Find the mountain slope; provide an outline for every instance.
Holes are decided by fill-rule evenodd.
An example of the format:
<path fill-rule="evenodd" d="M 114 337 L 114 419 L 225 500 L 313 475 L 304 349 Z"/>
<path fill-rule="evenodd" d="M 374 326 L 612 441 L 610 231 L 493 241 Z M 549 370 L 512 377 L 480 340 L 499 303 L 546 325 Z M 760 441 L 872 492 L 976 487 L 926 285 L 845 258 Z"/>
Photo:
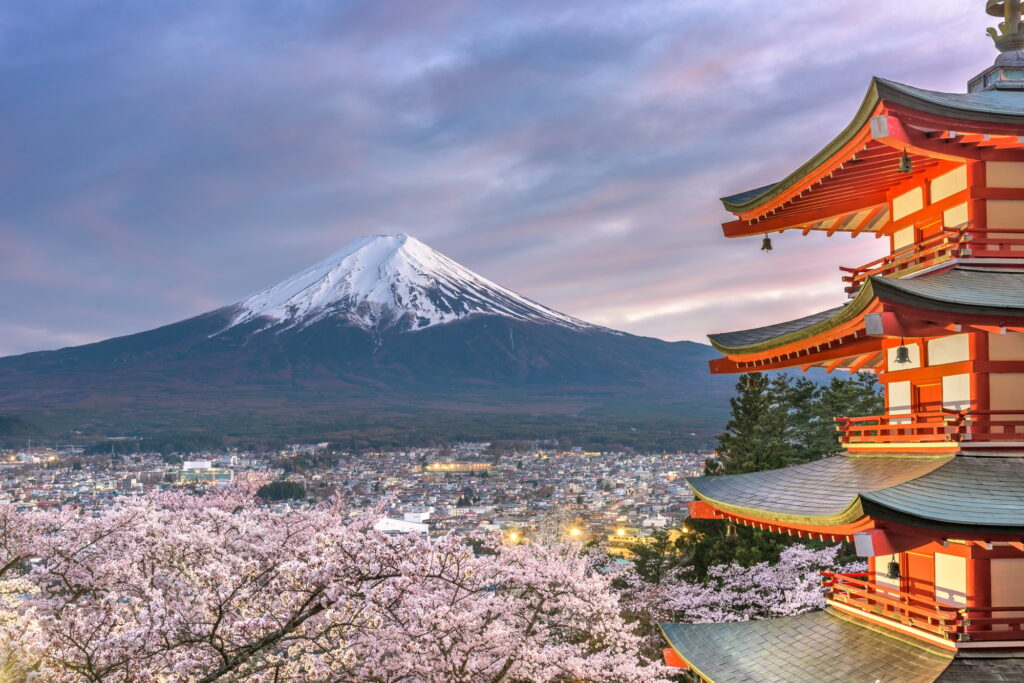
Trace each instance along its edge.
<path fill-rule="evenodd" d="M 722 425 L 733 380 L 709 375 L 706 362 L 716 354 L 708 347 L 687 342 L 672 343 L 627 334 L 592 325 L 547 308 L 483 278 L 408 236 L 364 237 L 304 272 L 226 307 L 162 328 L 82 346 L 0 359 L 0 413 L 8 409 L 50 429 L 162 431 L 193 430 L 275 431 L 328 434 L 360 424 L 383 425 L 390 429 L 464 429 L 465 435 L 483 437 L 510 424 L 546 424 L 550 430 L 659 422 L 706 442 Z"/>
<path fill-rule="evenodd" d="M 236 304 L 238 311 L 232 321 L 232 327 L 259 319 L 278 325 L 305 326 L 328 317 L 343 317 L 349 322 L 364 329 L 379 331 L 395 327 L 407 331 L 448 323 L 473 315 L 490 314 L 520 320 L 530 320 L 583 329 L 593 326 L 537 304 L 476 274 L 408 235 L 382 235 L 359 238 L 318 264 L 278 284 L 244 299 Z"/>

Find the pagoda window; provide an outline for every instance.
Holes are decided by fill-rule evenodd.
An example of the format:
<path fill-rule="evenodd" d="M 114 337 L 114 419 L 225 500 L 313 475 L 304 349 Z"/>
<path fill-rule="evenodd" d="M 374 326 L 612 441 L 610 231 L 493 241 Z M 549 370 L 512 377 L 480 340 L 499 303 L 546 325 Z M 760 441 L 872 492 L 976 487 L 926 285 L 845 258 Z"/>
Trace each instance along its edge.
<path fill-rule="evenodd" d="M 935 589 L 934 598 L 938 603 L 955 607 L 965 607 L 967 603 L 967 558 L 937 552 L 934 557 L 934 577 Z"/>
<path fill-rule="evenodd" d="M 956 411 L 967 410 L 971 404 L 971 393 L 970 389 L 971 379 L 969 374 L 958 374 L 943 377 L 941 381 L 942 409 Z"/>
<path fill-rule="evenodd" d="M 956 193 L 967 189 L 968 185 L 966 166 L 962 165 L 947 173 L 932 179 L 930 187 L 930 193 L 931 203 L 935 203 Z"/>
<path fill-rule="evenodd" d="M 896 221 L 924 208 L 924 192 L 922 187 L 916 187 L 892 199 L 892 220 Z M 892 239 L 892 247 L 893 251 L 915 244 L 917 237 L 914 225 L 894 232 Z"/>
<path fill-rule="evenodd" d="M 990 404 L 993 410 L 1019 410 L 1024 411 L 1024 392 L 1020 391 L 1024 383 L 1024 374 L 1018 373 L 996 373 L 989 376 L 990 397 Z"/>
<path fill-rule="evenodd" d="M 991 161 L 986 163 L 986 183 L 988 187 L 1005 188 L 1024 188 L 1024 163 L 1020 162 L 999 162 Z"/>
<path fill-rule="evenodd" d="M 962 165 L 952 171 L 934 179 L 930 186 L 930 193 L 931 203 L 936 203 L 968 188 L 968 179 L 966 166 Z M 968 206 L 965 202 L 944 211 L 942 217 L 942 226 L 948 228 L 961 226 L 968 222 Z"/>
<path fill-rule="evenodd" d="M 888 414 L 902 414 L 911 412 L 911 385 L 909 381 L 901 381 L 888 383 L 886 393 Z"/>
<path fill-rule="evenodd" d="M 873 558 L 874 568 L 874 580 L 877 585 L 896 591 L 901 590 L 901 580 L 898 578 L 888 578 L 888 568 L 891 561 L 900 562 L 900 554 L 886 554 L 884 555 L 878 555 Z"/>
<path fill-rule="evenodd" d="M 1024 558 L 992 558 L 990 562 L 991 590 L 991 605 L 996 606 L 1024 606 L 1024 582 L 1020 581 L 1024 573 Z M 1024 617 L 1024 611 L 995 611 L 992 616 L 998 618 Z M 994 625 L 993 630 L 1007 630 L 1009 625 Z"/>
<path fill-rule="evenodd" d="M 1019 361 L 1024 360 L 1024 333 L 1007 332 L 1006 334 L 997 334 L 989 333 L 988 339 L 989 345 L 988 351 L 990 360 L 995 361 Z"/>
<path fill-rule="evenodd" d="M 936 366 L 970 360 L 969 342 L 969 336 L 965 333 L 932 339 L 927 342 L 927 358 L 929 366 Z"/>
<path fill-rule="evenodd" d="M 887 367 L 888 371 L 915 369 L 921 367 L 921 350 L 920 345 L 907 340 L 905 343 L 909 351 L 909 363 L 897 364 L 896 362 L 897 347 L 888 348 L 886 353 L 887 359 Z"/>
<path fill-rule="evenodd" d="M 989 199 L 986 205 L 987 222 L 989 230 L 994 230 L 996 234 L 989 237 L 1004 237 L 1011 240 L 1016 235 L 1012 233 L 1000 233 L 999 230 L 1018 230 L 1024 227 L 1024 200 L 1004 199 L 997 200 Z"/>

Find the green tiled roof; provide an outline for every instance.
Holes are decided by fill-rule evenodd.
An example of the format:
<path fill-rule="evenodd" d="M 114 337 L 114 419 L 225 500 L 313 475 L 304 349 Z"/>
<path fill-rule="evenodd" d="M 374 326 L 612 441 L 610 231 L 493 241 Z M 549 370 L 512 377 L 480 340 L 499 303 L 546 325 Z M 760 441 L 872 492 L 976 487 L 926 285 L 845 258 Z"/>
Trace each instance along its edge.
<path fill-rule="evenodd" d="M 862 493 L 861 497 L 866 501 L 907 516 L 941 523 L 983 527 L 1024 528 L 1024 458 L 1003 458 L 987 456 L 959 456 L 952 459 L 942 466 L 924 475 L 888 488 Z"/>
<path fill-rule="evenodd" d="M 698 498 L 730 512 L 783 522 L 828 525 L 849 524 L 863 515 L 859 498 L 862 493 L 894 486 L 925 475 L 948 462 L 950 457 L 903 456 L 869 457 L 843 455 L 780 469 L 742 474 L 691 478 L 686 480 Z"/>
<path fill-rule="evenodd" d="M 787 468 L 743 474 L 690 478 L 686 481 L 699 499 L 728 512 L 783 523 L 835 526 L 851 523 L 863 515 L 950 530 L 1024 533 L 1024 458 L 984 456 L 928 456 L 895 454 L 882 457 L 842 455 Z"/>
<path fill-rule="evenodd" d="M 833 319 L 848 306 L 844 305 L 797 319 L 758 328 L 732 332 L 708 335 L 709 339 L 715 347 L 724 352 L 735 349 L 747 349 L 766 342 L 771 342 L 785 336 L 795 334 L 802 335 L 811 327 L 823 322 L 830 321 L 824 329 L 834 324 Z"/>
<path fill-rule="evenodd" d="M 871 281 L 875 294 L 885 300 L 965 313 L 1024 316 L 1024 273 L 990 268 L 960 266 L 947 270 L 914 278 L 894 278 L 872 277 Z"/>
<path fill-rule="evenodd" d="M 876 77 L 872 79 L 870 86 L 854 118 L 842 132 L 811 159 L 780 182 L 721 198 L 725 208 L 736 214 L 756 208 L 795 184 L 829 158 L 856 136 L 868 122 L 879 103 L 883 101 L 903 105 L 915 110 L 936 115 L 981 122 L 1024 124 L 1024 93 L 1001 91 L 991 91 L 972 93 L 945 93 L 917 88 Z"/>
<path fill-rule="evenodd" d="M 916 277 L 872 277 L 860 289 L 854 299 L 844 305 L 791 321 L 747 330 L 709 335 L 709 339 L 718 350 L 727 354 L 755 353 L 811 337 L 856 317 L 875 299 L 919 306 L 927 309 L 974 314 L 1007 315 L 1024 318 L 1024 273 L 1004 270 L 959 266 L 939 272 L 929 273 Z"/>
<path fill-rule="evenodd" d="M 903 635 L 864 624 L 827 609 L 797 616 L 746 622 L 695 624 L 662 624 L 661 628 L 667 641 L 697 672 L 714 683 L 767 682 L 804 683 L 873 683 L 878 680 L 888 683 L 914 683 L 935 681 L 952 662 L 951 652 Z"/>

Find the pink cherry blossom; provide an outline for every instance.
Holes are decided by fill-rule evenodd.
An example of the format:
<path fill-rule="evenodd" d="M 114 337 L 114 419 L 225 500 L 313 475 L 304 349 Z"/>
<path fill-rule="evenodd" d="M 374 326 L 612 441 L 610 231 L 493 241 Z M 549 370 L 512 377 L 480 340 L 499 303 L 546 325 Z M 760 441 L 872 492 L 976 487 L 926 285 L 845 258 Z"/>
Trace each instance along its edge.
<path fill-rule="evenodd" d="M 373 530 L 374 515 L 352 517 L 337 503 L 283 512 L 256 505 L 251 490 L 236 488 L 200 496 L 177 494 L 123 499 L 99 512 L 18 513 L 9 505 L 0 510 L 0 625 L 0 664 L 6 677 L 58 681 L 320 681 L 414 682 L 627 681 L 666 681 L 668 669 L 641 654 L 646 644 L 622 615 L 621 595 L 612 585 L 613 577 L 595 570 L 579 545 L 570 544 L 501 545 L 499 538 L 479 538 L 477 550 L 465 539 L 455 537 L 389 536 Z"/>

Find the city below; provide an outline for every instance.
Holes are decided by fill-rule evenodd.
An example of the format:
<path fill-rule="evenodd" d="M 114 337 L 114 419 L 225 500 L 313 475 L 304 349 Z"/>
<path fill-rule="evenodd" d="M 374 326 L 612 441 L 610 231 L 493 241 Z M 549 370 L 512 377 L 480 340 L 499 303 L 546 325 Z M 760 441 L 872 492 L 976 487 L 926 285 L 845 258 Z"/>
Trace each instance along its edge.
<path fill-rule="evenodd" d="M 375 528 L 386 533 L 459 534 L 500 531 L 510 543 L 529 542 L 533 536 L 565 535 L 582 541 L 603 543 L 611 554 L 629 558 L 633 545 L 651 541 L 654 530 L 682 528 L 692 496 L 684 477 L 698 475 L 708 454 L 686 453 L 589 452 L 552 442 L 517 442 L 507 445 L 459 442 L 449 448 L 427 447 L 356 454 L 332 449 L 329 443 L 295 444 L 279 451 L 260 453 L 229 450 L 182 454 L 141 453 L 86 455 L 83 447 L 31 447 L 0 452 L 0 502 L 12 503 L 22 510 L 72 506 L 86 511 L 109 507 L 117 497 L 186 489 L 201 491 L 247 481 L 261 486 L 261 497 L 274 507 L 304 507 L 334 496 L 345 502 L 349 515 L 376 511 L 381 516 Z"/>

